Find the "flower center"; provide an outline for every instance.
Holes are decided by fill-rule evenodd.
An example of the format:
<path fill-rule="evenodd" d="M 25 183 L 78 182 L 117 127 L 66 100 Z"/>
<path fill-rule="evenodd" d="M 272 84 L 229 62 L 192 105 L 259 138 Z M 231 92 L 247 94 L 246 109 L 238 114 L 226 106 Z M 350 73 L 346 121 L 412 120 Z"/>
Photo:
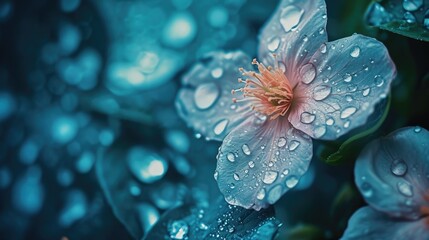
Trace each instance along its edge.
<path fill-rule="evenodd" d="M 293 91 L 289 81 L 282 70 L 278 67 L 277 60 L 274 69 L 270 66 L 266 67 L 255 59 L 253 59 L 252 64 L 257 66 L 259 73 L 252 71 L 247 71 L 242 68 L 239 69 L 243 76 L 247 76 L 248 78 L 244 80 L 241 78 L 237 79 L 240 83 L 244 83 L 244 87 L 236 90 L 232 90 L 232 94 L 239 91 L 243 93 L 243 99 L 238 100 L 233 97 L 233 102 L 250 101 L 252 109 L 265 115 L 270 116 L 270 119 L 275 119 L 281 116 L 285 116 L 292 102 L 293 96 Z"/>

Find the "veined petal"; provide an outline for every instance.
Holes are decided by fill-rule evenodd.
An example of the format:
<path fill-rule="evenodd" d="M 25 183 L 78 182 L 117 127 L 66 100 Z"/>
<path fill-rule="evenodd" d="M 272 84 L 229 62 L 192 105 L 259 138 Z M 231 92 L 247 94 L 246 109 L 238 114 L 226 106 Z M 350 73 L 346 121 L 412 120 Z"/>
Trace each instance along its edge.
<path fill-rule="evenodd" d="M 279 118 L 275 120 L 265 121 L 257 117 L 252 117 L 245 121 L 231 132 L 224 140 L 217 157 L 218 160 L 215 174 L 220 190 L 224 195 L 227 202 L 231 204 L 253 209 L 258 210 L 276 202 L 284 193 L 295 186 L 298 182 L 301 176 L 307 171 L 312 155 L 312 141 L 310 137 L 302 132 L 293 128 L 285 118 Z"/>
<path fill-rule="evenodd" d="M 429 132 L 423 128 L 417 127 L 406 127 L 398 130 L 383 138 L 378 139 L 367 145 L 361 153 L 356 162 L 355 169 L 355 181 L 360 191 L 365 199 L 373 208 L 386 213 L 392 216 L 403 217 L 410 219 L 416 219 L 424 215 L 429 216 Z"/>
<path fill-rule="evenodd" d="M 396 69 L 385 46 L 377 40 L 357 34 L 324 45 L 316 52 L 307 65 L 306 69 L 315 75 L 314 80 L 309 82 L 304 76 L 301 82 L 294 90 L 294 101 L 289 119 L 293 126 L 315 138 L 329 140 L 336 139 L 351 130 L 366 123 L 368 117 L 373 113 L 375 105 L 389 93 L 390 85 L 396 74 Z"/>
<path fill-rule="evenodd" d="M 241 75 L 237 68 L 242 67 L 251 68 L 251 59 L 242 52 L 241 51 L 226 53 L 214 53 L 210 55 L 209 61 L 197 63 L 189 72 L 184 75 L 183 80 L 183 86 L 179 92 L 176 101 L 176 106 L 181 117 L 185 121 L 198 132 L 210 139 L 221 141 L 227 134 L 245 118 L 249 116 L 251 111 L 250 106 L 242 102 L 234 103 L 232 100 L 233 96 L 231 90 L 240 88 L 244 85 L 237 80 Z"/>
<path fill-rule="evenodd" d="M 389 217 L 389 216 L 375 210 L 370 207 L 363 207 L 356 211 L 349 220 L 348 226 L 344 234 L 341 239 L 344 240 L 352 240 L 354 239 L 359 240 L 363 239 L 372 240 L 388 239 L 395 240 L 414 239 L 429 240 L 429 229 L 426 222 L 429 221 L 429 217 L 423 218 L 416 221 L 412 221 L 394 218 Z"/>
<path fill-rule="evenodd" d="M 293 85 L 298 79 L 297 75 L 300 73 L 295 69 L 300 69 L 301 66 L 308 62 L 311 57 L 322 44 L 327 42 L 326 25 L 327 20 L 326 13 L 326 5 L 324 0 L 311 0 L 305 1 L 283 0 L 279 5 L 273 16 L 266 24 L 260 34 L 259 57 L 262 62 L 268 65 L 273 65 L 273 59 L 272 54 L 275 53 L 278 55 L 277 59 L 281 64 L 285 64 L 286 70 L 286 75 Z"/>

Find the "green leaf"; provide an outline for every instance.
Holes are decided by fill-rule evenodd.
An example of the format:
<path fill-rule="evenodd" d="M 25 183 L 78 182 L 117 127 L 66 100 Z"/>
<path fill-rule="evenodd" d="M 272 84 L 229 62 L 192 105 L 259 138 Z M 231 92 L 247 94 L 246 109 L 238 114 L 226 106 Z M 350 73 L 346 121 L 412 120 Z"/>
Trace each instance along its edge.
<path fill-rule="evenodd" d="M 398 34 L 408 37 L 423 41 L 429 41 L 429 31 L 426 29 L 422 27 L 422 25 L 415 23 L 408 23 L 404 21 L 394 21 L 383 24 L 379 26 L 378 27 L 384 30 L 387 30 L 392 32 Z"/>
<path fill-rule="evenodd" d="M 376 116 L 375 123 L 370 125 L 371 120 L 363 127 L 373 126 L 356 134 L 351 137 L 342 143 L 337 150 L 332 150 L 336 147 L 325 147 L 324 151 L 321 153 L 321 157 L 324 162 L 332 165 L 336 165 L 342 162 L 347 159 L 354 159 L 358 154 L 360 149 L 359 145 L 362 145 L 366 143 L 365 138 L 376 131 L 382 124 L 386 118 L 388 114 L 390 107 L 391 97 L 389 94 L 385 108 L 382 103 L 378 104 L 375 109 L 373 114 L 377 115 L 377 108 L 383 108 L 383 111 L 381 115 Z"/>

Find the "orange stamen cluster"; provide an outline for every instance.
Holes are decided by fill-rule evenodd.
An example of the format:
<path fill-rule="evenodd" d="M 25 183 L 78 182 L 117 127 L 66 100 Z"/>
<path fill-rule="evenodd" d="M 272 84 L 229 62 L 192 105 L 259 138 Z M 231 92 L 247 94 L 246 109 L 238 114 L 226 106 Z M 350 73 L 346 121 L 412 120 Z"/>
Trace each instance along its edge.
<path fill-rule="evenodd" d="M 238 100 L 233 97 L 233 102 L 244 101 L 250 101 L 251 103 L 252 109 L 270 117 L 270 119 L 275 119 L 281 116 L 285 116 L 292 102 L 293 96 L 293 91 L 289 81 L 280 67 L 276 64 L 273 70 L 271 66 L 266 67 L 255 59 L 253 59 L 252 64 L 257 66 L 259 73 L 252 71 L 247 71 L 242 68 L 238 69 L 241 71 L 243 76 L 247 76 L 248 78 L 244 80 L 239 77 L 238 81 L 245 84 L 244 87 L 236 90 L 232 90 L 232 94 L 238 91 L 243 92 L 243 99 Z"/>

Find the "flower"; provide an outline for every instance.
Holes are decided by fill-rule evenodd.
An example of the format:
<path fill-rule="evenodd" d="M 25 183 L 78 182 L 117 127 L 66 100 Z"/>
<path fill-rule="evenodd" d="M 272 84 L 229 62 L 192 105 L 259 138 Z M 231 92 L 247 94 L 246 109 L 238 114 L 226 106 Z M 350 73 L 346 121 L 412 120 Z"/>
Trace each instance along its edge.
<path fill-rule="evenodd" d="M 395 131 L 383 138 L 375 140 L 366 146 L 356 161 L 355 170 L 355 181 L 369 207 L 363 207 L 355 212 L 349 221 L 348 226 L 342 238 L 345 239 L 429 239 L 429 132 L 421 127 L 407 127 Z"/>
<path fill-rule="evenodd" d="M 218 162 L 215 174 L 220 189 L 228 203 L 258 210 L 276 202 L 284 193 L 295 186 L 306 171 L 312 158 L 312 138 L 327 140 L 336 139 L 352 129 L 365 124 L 367 117 L 371 114 L 376 103 L 385 98 L 396 72 L 395 67 L 384 45 L 377 40 L 357 34 L 331 42 L 327 42 L 326 25 L 326 8 L 324 0 L 293 1 L 283 0 L 274 14 L 260 34 L 259 59 L 251 61 L 244 52 L 213 53 L 206 59 L 194 66 L 183 78 L 183 88 L 179 91 L 176 104 L 180 115 L 190 126 L 208 139 L 223 141 L 217 157 Z M 257 66 L 257 71 L 251 71 L 252 64 Z"/>

